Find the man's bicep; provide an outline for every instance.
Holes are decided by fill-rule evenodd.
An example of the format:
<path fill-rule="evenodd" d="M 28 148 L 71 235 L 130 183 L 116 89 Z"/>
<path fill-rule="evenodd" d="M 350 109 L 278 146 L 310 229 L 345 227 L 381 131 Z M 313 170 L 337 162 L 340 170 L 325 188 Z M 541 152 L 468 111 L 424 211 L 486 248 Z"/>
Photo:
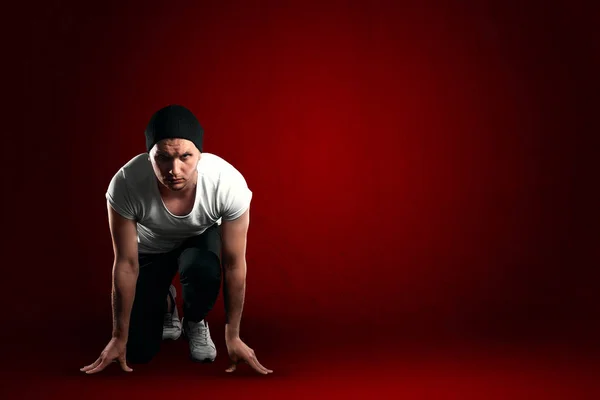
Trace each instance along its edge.
<path fill-rule="evenodd" d="M 134 264 L 137 263 L 138 256 L 137 233 L 137 226 L 135 220 L 125 218 L 114 210 L 107 200 L 108 217 L 114 252 L 116 262 L 126 262 Z"/>
<path fill-rule="evenodd" d="M 249 207 L 239 218 L 229 221 L 222 221 L 222 244 L 223 260 L 225 264 L 231 265 L 236 263 L 236 262 L 245 260 L 247 234 L 249 226 L 250 212 Z"/>

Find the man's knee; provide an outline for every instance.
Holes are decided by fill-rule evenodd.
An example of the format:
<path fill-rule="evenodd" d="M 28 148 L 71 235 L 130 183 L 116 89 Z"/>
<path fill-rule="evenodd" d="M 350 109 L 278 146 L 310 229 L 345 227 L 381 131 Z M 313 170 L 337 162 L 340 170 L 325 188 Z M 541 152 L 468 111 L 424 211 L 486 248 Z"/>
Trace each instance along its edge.
<path fill-rule="evenodd" d="M 221 267 L 219 259 L 216 254 L 206 250 L 202 250 L 195 248 L 188 248 L 181 253 L 179 260 L 179 269 L 180 277 L 183 283 L 187 281 L 194 281 L 206 283 L 220 283 L 221 277 Z"/>
<path fill-rule="evenodd" d="M 126 356 L 127 360 L 133 363 L 147 363 L 159 352 L 162 340 L 163 323 L 164 317 L 159 307 L 148 304 L 143 305 L 139 304 L 134 304 L 134 308 L 131 313 L 128 339 L 126 347 Z M 144 307 L 150 308 L 153 312 L 142 312 Z"/>
<path fill-rule="evenodd" d="M 144 364 L 149 362 L 155 357 L 159 350 L 159 346 L 155 344 L 145 343 L 128 343 L 126 353 L 126 357 L 127 361 L 133 364 Z"/>

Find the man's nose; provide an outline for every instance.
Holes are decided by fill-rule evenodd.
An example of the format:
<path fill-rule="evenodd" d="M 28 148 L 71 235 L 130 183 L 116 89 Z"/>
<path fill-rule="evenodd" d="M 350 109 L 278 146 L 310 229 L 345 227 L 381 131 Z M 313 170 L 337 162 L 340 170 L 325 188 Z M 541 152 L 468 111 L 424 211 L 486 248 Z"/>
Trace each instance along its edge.
<path fill-rule="evenodd" d="M 175 176 L 179 176 L 178 175 L 181 170 L 180 166 L 179 166 L 177 161 L 174 161 L 169 172 L 173 175 Z"/>

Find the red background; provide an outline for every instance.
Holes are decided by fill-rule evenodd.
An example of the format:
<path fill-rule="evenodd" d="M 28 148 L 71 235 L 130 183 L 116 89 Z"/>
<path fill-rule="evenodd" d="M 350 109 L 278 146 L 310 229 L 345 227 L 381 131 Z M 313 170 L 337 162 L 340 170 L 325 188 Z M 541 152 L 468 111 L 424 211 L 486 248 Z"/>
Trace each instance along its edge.
<path fill-rule="evenodd" d="M 157 395 L 177 386 L 178 393 L 240 391 L 247 395 L 349 396 L 395 392 L 408 398 L 487 398 L 520 395 L 539 398 L 580 390 L 582 396 L 591 395 L 598 342 L 598 203 L 592 119 L 598 48 L 589 11 L 570 3 L 533 6 L 481 1 L 459 6 L 438 2 L 257 2 L 223 1 L 183 5 L 124 2 L 120 4 L 61 2 L 20 11 L 15 30 L 8 29 L 11 108 L 5 142 L 9 147 L 5 207 L 10 247 L 3 252 L 8 291 L 5 361 L 17 378 L 10 387 L 12 396 L 58 395 L 68 388 L 103 396 L 116 390 Z M 94 361 L 111 335 L 110 297 L 112 254 L 104 195 L 111 176 L 130 158 L 145 151 L 143 131 L 151 113 L 170 102 L 188 106 L 205 128 L 205 151 L 220 155 L 241 171 L 254 193 L 247 257 L 249 278 L 241 334 L 264 365 L 276 371 L 269 378 L 238 370 L 241 381 L 223 374 L 228 361 L 224 345 L 222 297 L 208 319 L 220 353 L 217 363 L 206 367 L 189 363 L 185 342 L 167 343 L 157 359 L 123 379 L 115 366 L 95 377 L 81 376 L 77 369 Z M 26 384 L 33 375 L 45 385 Z"/>

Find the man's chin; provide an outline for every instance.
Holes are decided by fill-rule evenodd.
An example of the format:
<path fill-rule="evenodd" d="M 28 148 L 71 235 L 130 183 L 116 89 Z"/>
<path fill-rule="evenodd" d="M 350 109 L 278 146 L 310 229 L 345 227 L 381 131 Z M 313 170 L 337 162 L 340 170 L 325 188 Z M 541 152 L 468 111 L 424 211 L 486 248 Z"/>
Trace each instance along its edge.
<path fill-rule="evenodd" d="M 175 191 L 179 191 L 186 187 L 186 182 L 184 181 L 185 182 L 176 183 L 166 182 L 166 187 L 170 190 Z"/>

